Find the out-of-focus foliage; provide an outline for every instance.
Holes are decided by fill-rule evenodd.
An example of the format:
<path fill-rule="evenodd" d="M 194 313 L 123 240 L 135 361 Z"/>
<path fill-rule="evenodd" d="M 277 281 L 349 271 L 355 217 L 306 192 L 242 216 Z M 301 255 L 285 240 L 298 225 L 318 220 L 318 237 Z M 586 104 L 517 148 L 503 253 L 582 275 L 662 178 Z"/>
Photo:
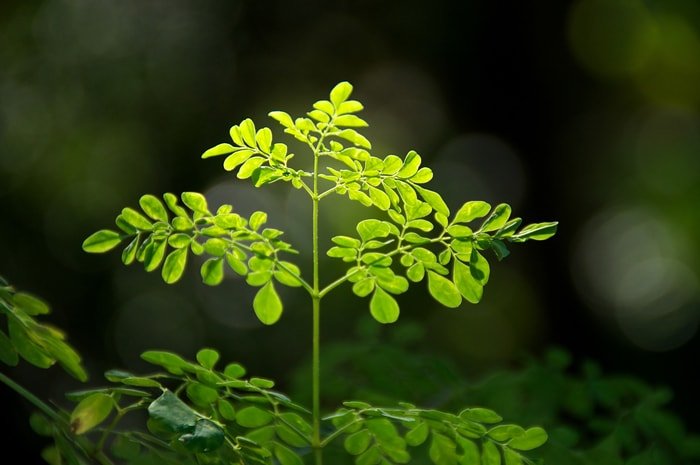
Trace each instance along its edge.
<path fill-rule="evenodd" d="M 672 396 L 671 390 L 663 386 L 654 386 L 634 376 L 603 373 L 594 361 L 574 362 L 569 353 L 561 349 L 550 349 L 540 358 L 526 357 L 516 366 L 477 376 L 465 376 L 462 369 L 444 356 L 432 355 L 425 351 L 422 339 L 423 330 L 413 322 L 405 322 L 389 341 L 381 341 L 377 330 L 364 322 L 359 330 L 363 344 L 357 341 L 337 342 L 328 345 L 322 372 L 326 382 L 326 395 L 329 402 L 350 397 L 360 397 L 374 403 L 382 403 L 396 396 L 436 408 L 448 409 L 457 404 L 479 405 L 509 412 L 519 423 L 543 425 L 549 433 L 550 439 L 540 450 L 544 463 L 577 465 L 662 464 L 692 465 L 700 463 L 700 435 L 687 432 L 678 412 L 671 411 L 667 405 Z M 295 398 L 308 397 L 308 390 L 304 382 L 308 371 L 307 367 L 297 371 L 293 392 Z"/>

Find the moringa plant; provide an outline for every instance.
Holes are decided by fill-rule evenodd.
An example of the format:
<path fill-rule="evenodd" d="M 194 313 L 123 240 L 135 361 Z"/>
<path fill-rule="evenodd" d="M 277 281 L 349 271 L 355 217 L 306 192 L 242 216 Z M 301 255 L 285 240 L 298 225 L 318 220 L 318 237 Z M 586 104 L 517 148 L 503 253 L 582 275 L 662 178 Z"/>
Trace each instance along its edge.
<path fill-rule="evenodd" d="M 406 292 L 410 285 L 426 281 L 429 294 L 445 307 L 458 308 L 464 300 L 478 304 L 490 274 L 488 253 L 500 260 L 509 254 L 508 244 L 547 239 L 556 233 L 557 222 L 537 223 L 521 227 L 521 218 L 511 218 L 511 207 L 505 203 L 494 207 L 483 201 L 467 201 L 453 214 L 439 193 L 426 187 L 434 175 L 414 150 L 404 157 L 371 155 L 371 142 L 357 130 L 368 124 L 356 114 L 364 108 L 360 101 L 349 100 L 353 87 L 345 81 L 333 87 L 328 100 L 317 101 L 305 117 L 294 118 L 281 110 L 268 113 L 287 133 L 305 146 L 313 165 L 309 171 L 292 167 L 294 155 L 284 143 L 274 141 L 271 128 L 258 129 L 250 118 L 230 128 L 230 140 L 204 151 L 202 158 L 222 156 L 224 169 L 259 187 L 284 180 L 310 196 L 312 268 L 307 274 L 291 258 L 298 252 L 284 240 L 282 230 L 266 226 L 269 216 L 260 210 L 245 218 L 227 204 L 213 209 L 202 194 L 194 192 L 141 196 L 138 209 L 125 207 L 116 218 L 117 230 L 101 230 L 87 237 L 82 248 L 89 253 L 105 253 L 124 243 L 121 258 L 126 265 L 139 261 L 149 273 L 159 269 L 164 282 L 174 284 L 182 277 L 188 261 L 198 261 L 203 282 L 214 287 L 222 282 L 227 268 L 244 277 L 248 285 L 259 288 L 251 305 L 261 323 L 272 326 L 283 315 L 283 303 L 277 291 L 278 285 L 299 288 L 310 296 L 312 311 L 312 405 L 310 411 L 274 390 L 274 381 L 262 378 L 245 378 L 246 370 L 235 362 L 218 369 L 219 353 L 208 347 L 197 352 L 194 362 L 166 351 L 146 351 L 141 357 L 160 371 L 143 376 L 115 369 L 104 374 L 114 386 L 71 393 L 70 398 L 78 402 L 63 424 L 53 417 L 35 417 L 39 430 L 56 438 L 56 445 L 46 455 L 51 463 L 81 463 L 87 456 L 104 464 L 112 463 L 110 455 L 128 463 L 278 463 L 282 465 L 322 464 L 324 449 L 339 442 L 357 465 L 410 463 L 412 448 L 424 448 L 432 464 L 514 465 L 535 463 L 523 453 L 541 446 L 548 438 L 543 428 L 503 424 L 502 417 L 490 409 L 471 407 L 452 414 L 401 402 L 388 406 L 375 406 L 361 400 L 346 401 L 336 412 L 322 417 L 320 374 L 320 323 L 323 298 L 347 283 L 357 297 L 369 299 L 369 313 L 379 324 L 396 322 L 401 310 L 396 296 Z M 333 246 L 325 253 L 348 264 L 342 276 L 322 276 L 319 264 L 319 207 L 322 200 L 338 194 L 372 209 L 373 216 L 358 223 L 354 232 L 332 238 Z M 131 411 L 147 411 L 147 431 L 120 430 L 120 420 Z"/>

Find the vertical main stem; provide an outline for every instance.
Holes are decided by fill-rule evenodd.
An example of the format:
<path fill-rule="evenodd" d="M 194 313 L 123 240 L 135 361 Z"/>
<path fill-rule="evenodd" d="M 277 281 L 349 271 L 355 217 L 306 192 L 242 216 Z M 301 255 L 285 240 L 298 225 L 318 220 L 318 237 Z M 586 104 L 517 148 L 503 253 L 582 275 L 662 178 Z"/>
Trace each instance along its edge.
<path fill-rule="evenodd" d="M 313 258 L 313 287 L 312 302 L 313 306 L 312 359 L 312 403 L 313 431 L 312 446 L 314 450 L 315 465 L 322 465 L 322 454 L 320 434 L 320 306 L 319 285 L 319 259 L 318 226 L 319 201 L 318 194 L 318 161 L 319 157 L 318 153 L 314 153 L 313 187 L 312 206 L 312 236 Z"/>

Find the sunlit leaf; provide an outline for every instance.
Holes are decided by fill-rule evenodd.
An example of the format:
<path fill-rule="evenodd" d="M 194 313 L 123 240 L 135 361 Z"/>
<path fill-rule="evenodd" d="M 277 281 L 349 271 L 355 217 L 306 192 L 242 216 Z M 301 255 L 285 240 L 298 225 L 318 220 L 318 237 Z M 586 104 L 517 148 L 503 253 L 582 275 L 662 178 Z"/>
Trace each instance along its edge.
<path fill-rule="evenodd" d="M 283 311 L 283 305 L 276 291 L 272 282 L 267 282 L 257 293 L 254 299 L 253 306 L 256 315 L 261 322 L 267 325 L 272 325 L 278 321 Z"/>
<path fill-rule="evenodd" d="M 388 324 L 397 321 L 400 312 L 398 303 L 396 301 L 392 296 L 382 289 L 378 287 L 376 287 L 370 302 L 370 313 L 379 323 Z"/>
<path fill-rule="evenodd" d="M 166 258 L 162 270 L 162 278 L 166 283 L 171 284 L 177 282 L 182 277 L 186 265 L 188 248 L 181 248 L 173 250 Z"/>
<path fill-rule="evenodd" d="M 200 273 L 204 283 L 210 286 L 215 286 L 221 283 L 224 277 L 224 261 L 222 257 L 218 258 L 212 258 L 205 261 L 200 268 Z"/>
<path fill-rule="evenodd" d="M 202 154 L 201 158 L 205 159 L 208 158 L 225 154 L 233 152 L 236 149 L 231 144 L 225 143 L 221 143 L 207 150 Z"/>
<path fill-rule="evenodd" d="M 462 206 L 457 212 L 454 219 L 454 223 L 467 223 L 472 221 L 475 219 L 483 217 L 487 215 L 491 208 L 488 203 L 481 201 L 469 201 L 462 205 Z"/>
<path fill-rule="evenodd" d="M 121 235 L 117 232 L 109 230 L 101 230 L 94 233 L 84 240 L 82 247 L 84 251 L 91 253 L 102 253 L 107 252 L 117 246 L 122 240 Z"/>
<path fill-rule="evenodd" d="M 457 308 L 461 303 L 462 298 L 459 291 L 453 283 L 448 279 L 432 271 L 428 271 L 428 288 L 431 295 L 439 302 L 445 306 L 451 308 Z"/>
<path fill-rule="evenodd" d="M 343 81 L 334 86 L 330 93 L 330 100 L 336 109 L 340 106 L 340 104 L 346 101 L 352 93 L 353 87 L 349 82 Z"/>
<path fill-rule="evenodd" d="M 473 277 L 470 267 L 458 260 L 454 260 L 453 267 L 453 274 L 454 284 L 464 298 L 469 302 L 475 304 L 481 300 L 483 293 L 483 285 Z"/>
<path fill-rule="evenodd" d="M 168 215 L 165 207 L 159 198 L 149 194 L 141 196 L 139 203 L 143 211 L 152 219 L 157 221 L 168 222 Z"/>

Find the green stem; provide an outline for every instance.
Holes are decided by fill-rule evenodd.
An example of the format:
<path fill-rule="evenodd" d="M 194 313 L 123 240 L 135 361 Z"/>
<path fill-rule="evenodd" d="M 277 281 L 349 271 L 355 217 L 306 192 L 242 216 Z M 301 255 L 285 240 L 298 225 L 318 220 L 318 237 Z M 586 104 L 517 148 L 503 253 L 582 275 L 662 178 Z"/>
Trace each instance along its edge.
<path fill-rule="evenodd" d="M 0 380 L 6 385 L 22 396 L 50 418 L 63 425 L 66 425 L 66 420 L 60 416 L 57 412 L 39 398 L 4 374 L 0 372 Z"/>
<path fill-rule="evenodd" d="M 319 157 L 317 148 L 314 154 L 312 209 L 312 237 L 313 259 L 313 281 L 312 304 L 313 313 L 312 318 L 313 322 L 312 337 L 312 408 L 313 426 L 312 447 L 314 449 L 315 465 L 322 465 L 322 453 L 320 433 L 320 318 L 319 271 L 319 245 L 318 222 L 319 208 L 318 185 L 318 171 Z M 322 145 L 320 139 L 318 147 Z"/>

